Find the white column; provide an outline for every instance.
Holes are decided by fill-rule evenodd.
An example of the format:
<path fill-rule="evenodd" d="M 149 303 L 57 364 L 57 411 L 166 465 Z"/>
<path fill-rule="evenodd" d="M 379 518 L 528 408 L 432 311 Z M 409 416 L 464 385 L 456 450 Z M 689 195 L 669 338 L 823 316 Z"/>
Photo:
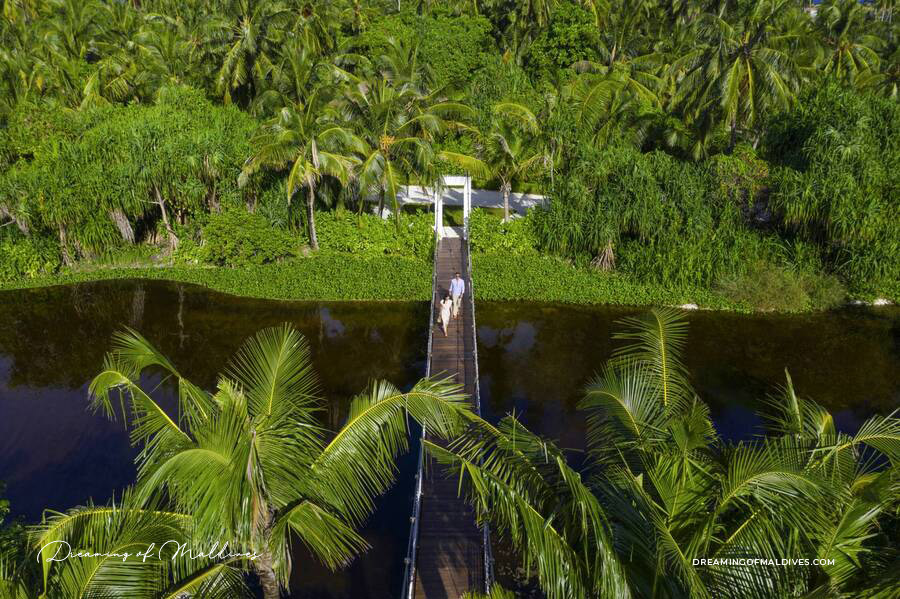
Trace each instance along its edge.
<path fill-rule="evenodd" d="M 442 194 L 439 194 L 436 186 L 432 190 L 435 218 L 435 233 L 436 239 L 440 240 L 443 235 L 442 199 Z"/>
<path fill-rule="evenodd" d="M 463 198 L 464 220 L 464 236 L 468 238 L 469 222 L 469 218 L 471 211 L 471 179 L 467 173 L 463 189 Z"/>

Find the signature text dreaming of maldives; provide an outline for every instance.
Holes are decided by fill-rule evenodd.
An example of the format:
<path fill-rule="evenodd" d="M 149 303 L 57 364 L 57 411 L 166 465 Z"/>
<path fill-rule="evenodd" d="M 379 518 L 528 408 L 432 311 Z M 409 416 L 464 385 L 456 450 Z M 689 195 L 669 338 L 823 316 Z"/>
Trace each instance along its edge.
<path fill-rule="evenodd" d="M 156 543 L 150 543 L 145 550 L 132 553 L 123 551 L 96 552 L 82 549 L 73 550 L 71 546 L 65 541 L 54 541 L 41 547 L 38 553 L 38 561 L 52 562 L 63 561 L 74 558 L 120 558 L 124 563 L 133 557 L 145 563 L 147 560 L 184 559 L 196 560 L 201 559 L 214 561 L 240 558 L 254 560 L 260 556 L 253 552 L 234 552 L 229 549 L 227 541 L 220 546 L 216 541 L 207 551 L 190 549 L 186 544 L 171 540 L 163 543 L 157 548 Z M 167 556 L 170 551 L 172 556 Z"/>

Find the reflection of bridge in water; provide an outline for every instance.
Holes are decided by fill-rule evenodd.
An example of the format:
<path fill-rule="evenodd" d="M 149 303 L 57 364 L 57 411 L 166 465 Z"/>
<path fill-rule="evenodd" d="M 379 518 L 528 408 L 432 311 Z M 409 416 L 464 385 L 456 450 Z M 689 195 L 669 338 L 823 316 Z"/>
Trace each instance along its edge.
<path fill-rule="evenodd" d="M 417 475 L 408 554 L 402 594 L 405 599 L 457 599 L 467 591 L 486 591 L 491 581 L 492 561 L 487 527 L 478 528 L 473 510 L 458 493 L 457 478 L 449 478 L 439 465 L 427 462 L 420 446 L 419 465 Z M 435 203 L 435 253 L 428 347 L 427 376 L 444 373 L 463 386 L 476 411 L 480 411 L 475 318 L 467 227 L 451 228 L 442 226 L 442 194 L 438 194 Z M 450 279 L 459 271 L 467 284 L 459 318 L 451 321 L 446 338 L 436 325 L 435 305 L 448 292 Z M 471 208 L 471 189 L 468 177 L 447 177 L 444 184 L 462 186 L 464 217 L 466 225 Z"/>

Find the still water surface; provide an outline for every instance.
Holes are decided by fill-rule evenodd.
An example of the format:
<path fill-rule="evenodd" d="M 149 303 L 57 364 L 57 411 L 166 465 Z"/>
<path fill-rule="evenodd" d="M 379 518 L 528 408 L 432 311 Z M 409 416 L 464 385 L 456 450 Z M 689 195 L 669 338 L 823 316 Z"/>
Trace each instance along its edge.
<path fill-rule="evenodd" d="M 101 503 L 134 479 L 134 452 L 121 422 L 110 422 L 87 410 L 87 386 L 100 367 L 112 333 L 125 325 L 137 329 L 168 356 L 185 376 L 207 388 L 244 339 L 263 327 L 289 321 L 308 338 L 324 397 L 328 398 L 327 425 L 338 427 L 351 397 L 377 377 L 407 388 L 425 373 L 427 305 L 410 303 L 296 303 L 235 298 L 198 287 L 157 281 L 121 281 L 0 293 L 0 480 L 4 480 L 14 513 L 29 521 L 38 520 L 43 508 L 65 509 L 92 499 Z M 799 393 L 815 399 L 833 411 L 839 427 L 851 433 L 871 413 L 887 414 L 900 403 L 900 308 L 878 308 L 802 316 L 745 316 L 714 312 L 691 312 L 686 361 L 699 395 L 709 403 L 721 435 L 737 441 L 760 432 L 753 406 L 783 380 L 787 366 Z M 584 420 L 575 409 L 583 387 L 616 347 L 610 338 L 617 319 L 639 310 L 622 308 L 479 303 L 477 307 L 483 411 L 492 420 L 514 410 L 532 429 L 576 450 L 584 446 Z M 373 548 L 349 569 L 333 575 L 299 554 L 294 562 L 294 598 L 384 598 L 398 595 L 407 535 L 414 456 L 407 456 L 400 464 L 400 483 L 382 500 L 365 533 Z M 164 404 L 171 405 L 171 389 L 164 385 L 156 392 Z"/>

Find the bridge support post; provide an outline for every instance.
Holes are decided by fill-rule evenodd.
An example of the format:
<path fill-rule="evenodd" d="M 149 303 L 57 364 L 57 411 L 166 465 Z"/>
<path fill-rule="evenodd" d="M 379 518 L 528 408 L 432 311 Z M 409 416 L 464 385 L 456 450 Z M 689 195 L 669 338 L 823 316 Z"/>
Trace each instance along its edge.
<path fill-rule="evenodd" d="M 464 235 L 468 240 L 469 223 L 469 219 L 471 211 L 472 192 L 471 187 L 471 177 L 467 174 L 465 177 L 465 181 L 463 189 L 463 205 Z"/>
<path fill-rule="evenodd" d="M 435 224 L 434 222 L 435 239 L 440 240 L 443 235 L 443 217 L 442 213 L 443 203 L 443 195 L 436 185 L 432 190 L 434 206 Z"/>

